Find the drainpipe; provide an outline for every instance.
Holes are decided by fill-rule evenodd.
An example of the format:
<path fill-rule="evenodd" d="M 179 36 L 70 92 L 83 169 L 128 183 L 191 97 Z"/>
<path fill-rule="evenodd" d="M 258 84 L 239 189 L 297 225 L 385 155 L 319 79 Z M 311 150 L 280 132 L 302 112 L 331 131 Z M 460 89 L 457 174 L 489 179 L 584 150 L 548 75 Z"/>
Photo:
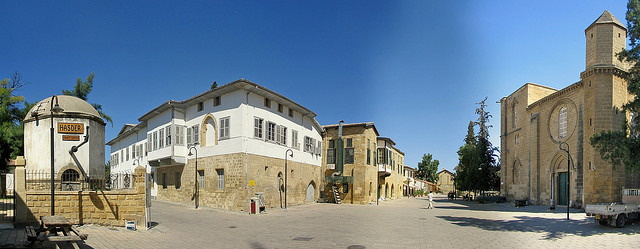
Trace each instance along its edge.
<path fill-rule="evenodd" d="M 332 175 L 336 176 L 341 175 L 343 171 L 344 155 L 344 144 L 342 136 L 342 129 L 344 121 L 340 120 L 339 122 L 338 131 L 337 148 L 336 153 L 336 172 Z"/>

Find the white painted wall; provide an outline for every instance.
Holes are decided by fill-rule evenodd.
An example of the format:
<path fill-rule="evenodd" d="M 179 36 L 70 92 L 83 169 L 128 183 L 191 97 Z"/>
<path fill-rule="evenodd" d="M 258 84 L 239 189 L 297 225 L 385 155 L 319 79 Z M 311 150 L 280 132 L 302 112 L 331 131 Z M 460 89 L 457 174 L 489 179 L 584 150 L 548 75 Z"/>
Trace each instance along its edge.
<path fill-rule="evenodd" d="M 89 132 L 89 141 L 85 144 L 81 146 L 75 154 L 80 163 L 88 176 L 96 178 L 104 176 L 104 158 L 105 148 L 104 144 L 105 138 L 104 125 L 90 119 L 82 118 L 54 117 L 54 168 L 56 172 L 66 166 L 75 164 L 69 152 L 73 146 L 79 145 L 84 139 L 87 127 L 90 127 Z M 25 123 L 24 128 L 24 147 L 26 163 L 25 169 L 28 171 L 38 170 L 44 172 L 50 172 L 51 141 L 50 136 L 51 118 L 47 118 Z M 62 134 L 57 132 L 57 123 L 82 123 L 85 127 L 85 134 Z M 62 135 L 80 135 L 80 141 L 62 141 Z"/>
<path fill-rule="evenodd" d="M 307 117 L 296 111 L 293 118 L 288 116 L 289 107 L 285 106 L 282 113 L 278 112 L 278 104 L 275 100 L 271 100 L 271 108 L 264 107 L 264 97 L 254 93 L 249 93 L 245 90 L 239 89 L 221 96 L 221 105 L 213 107 L 213 99 L 203 100 L 203 110 L 198 112 L 198 101 L 183 109 L 179 108 L 167 110 L 147 120 L 147 128 L 141 130 L 137 135 L 133 134 L 119 139 L 112 147 L 112 153 L 120 153 L 132 144 L 146 143 L 147 135 L 164 128 L 168 125 L 183 125 L 188 128 L 198 124 L 200 132 L 203 130 L 202 123 L 206 116 L 210 114 L 215 120 L 218 144 L 208 140 L 206 146 L 200 144 L 196 146 L 198 157 L 206 157 L 234 153 L 246 153 L 277 158 L 284 158 L 286 149 L 292 148 L 295 156 L 289 159 L 292 165 L 306 163 L 320 167 L 322 158 L 321 154 L 303 152 L 304 140 L 305 135 L 316 140 L 316 146 L 318 141 L 322 142 L 321 133 L 313 124 L 313 118 Z M 287 146 L 266 141 L 262 139 L 254 138 L 254 117 L 259 117 L 267 121 L 271 121 L 287 127 Z M 172 129 L 172 146 L 149 152 L 148 157 L 141 159 L 141 165 L 147 165 L 147 161 L 174 156 L 174 157 L 195 158 L 195 155 L 187 156 L 188 152 L 185 133 L 185 146 L 177 146 L 175 140 L 175 129 Z M 229 139 L 220 139 L 220 118 L 230 117 Z M 299 149 L 291 147 L 292 130 L 298 130 L 298 137 Z M 120 162 L 119 169 L 133 170 L 132 160 Z M 266 122 L 263 127 L 266 135 Z"/>

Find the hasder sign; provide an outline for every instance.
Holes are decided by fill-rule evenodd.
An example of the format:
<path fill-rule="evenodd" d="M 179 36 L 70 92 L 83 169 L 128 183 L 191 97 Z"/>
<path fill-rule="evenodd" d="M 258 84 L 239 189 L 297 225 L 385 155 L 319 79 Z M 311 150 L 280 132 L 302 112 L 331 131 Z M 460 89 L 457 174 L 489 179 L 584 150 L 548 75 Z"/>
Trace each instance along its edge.
<path fill-rule="evenodd" d="M 58 123 L 58 133 L 73 134 L 84 134 L 84 124 L 80 123 Z"/>

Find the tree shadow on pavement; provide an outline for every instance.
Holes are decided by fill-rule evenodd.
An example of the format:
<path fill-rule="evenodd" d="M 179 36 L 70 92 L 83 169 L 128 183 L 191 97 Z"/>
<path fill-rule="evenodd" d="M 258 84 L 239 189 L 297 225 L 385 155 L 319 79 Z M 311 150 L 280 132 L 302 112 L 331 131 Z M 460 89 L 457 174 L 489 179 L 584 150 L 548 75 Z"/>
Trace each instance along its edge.
<path fill-rule="evenodd" d="M 470 217 L 442 216 L 435 217 L 449 221 L 458 226 L 471 227 L 475 227 L 486 230 L 491 231 L 524 232 L 544 233 L 543 240 L 552 240 L 559 239 L 567 235 L 588 236 L 597 235 L 607 233 L 630 235 L 637 235 L 640 231 L 640 224 L 630 224 L 624 228 L 618 228 L 606 226 L 601 226 L 595 223 L 592 219 L 582 220 L 569 220 L 554 218 L 533 217 L 525 216 L 515 216 L 516 220 L 499 220 Z"/>

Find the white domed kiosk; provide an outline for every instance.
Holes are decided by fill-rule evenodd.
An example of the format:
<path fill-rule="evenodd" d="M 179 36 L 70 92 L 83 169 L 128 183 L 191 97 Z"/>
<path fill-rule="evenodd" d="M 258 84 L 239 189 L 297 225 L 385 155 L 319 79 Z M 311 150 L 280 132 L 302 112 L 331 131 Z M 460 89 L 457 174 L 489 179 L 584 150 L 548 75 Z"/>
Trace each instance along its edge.
<path fill-rule="evenodd" d="M 51 171 L 51 123 L 53 119 L 53 142 L 55 178 L 60 180 L 64 171 L 65 178 L 76 181 L 81 180 L 87 177 L 94 179 L 104 179 L 105 169 L 104 165 L 105 153 L 105 123 L 93 106 L 82 99 L 72 96 L 60 95 L 47 98 L 37 103 L 29 112 L 24 121 L 24 153 L 26 161 L 25 169 L 28 173 L 42 173 L 48 175 Z"/>

